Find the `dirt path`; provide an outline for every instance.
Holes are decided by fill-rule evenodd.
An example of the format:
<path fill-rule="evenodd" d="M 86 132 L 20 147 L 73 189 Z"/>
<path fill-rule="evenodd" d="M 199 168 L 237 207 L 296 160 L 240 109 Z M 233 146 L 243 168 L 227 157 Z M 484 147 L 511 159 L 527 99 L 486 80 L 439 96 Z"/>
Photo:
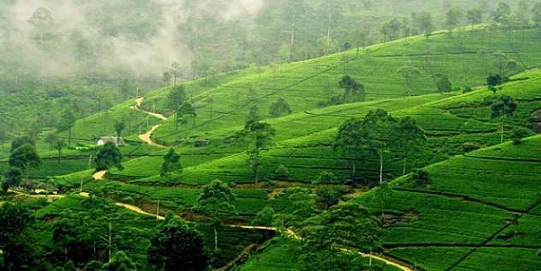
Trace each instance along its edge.
<path fill-rule="evenodd" d="M 95 172 L 92 176 L 95 180 L 103 180 L 106 173 L 106 170 L 102 170 L 102 171 Z"/>
<path fill-rule="evenodd" d="M 144 99 L 144 97 L 140 97 L 140 98 L 135 99 L 136 105 L 130 107 L 131 109 L 139 111 L 154 117 L 159 119 L 162 120 L 168 120 L 166 119 L 168 118 L 161 114 L 147 111 L 140 109 L 142 103 Z"/>
<path fill-rule="evenodd" d="M 158 125 L 153 126 L 150 130 L 145 133 L 138 136 L 140 140 L 141 140 L 149 145 L 158 147 L 163 148 L 167 148 L 167 147 L 154 142 L 151 138 L 152 133 L 162 125 L 160 124 L 156 124 Z"/>
<path fill-rule="evenodd" d="M 146 215 L 151 216 L 156 216 L 157 220 L 165 220 L 165 217 L 156 214 L 152 214 L 144 211 L 138 207 L 133 205 L 117 202 L 115 202 L 116 205 L 133 211 L 137 213 Z"/>
<path fill-rule="evenodd" d="M 366 254 L 368 253 L 357 252 L 361 257 L 366 258 L 370 258 L 384 262 L 388 265 L 390 265 L 404 271 L 413 271 L 410 267 L 390 257 L 382 255 Z M 274 227 L 256 226 L 231 225 L 231 226 L 246 229 L 254 229 L 274 231 L 278 231 L 278 229 Z M 285 234 L 290 237 L 296 239 L 301 239 L 301 237 L 291 229 L 286 229 Z M 355 250 L 351 250 L 343 249 L 345 251 L 352 252 L 356 252 Z"/>
<path fill-rule="evenodd" d="M 388 265 L 396 267 L 404 271 L 412 271 L 412 269 L 396 260 L 386 256 L 381 256 L 377 255 L 358 252 L 360 256 L 366 258 L 370 258 L 384 262 Z M 119 202 L 115 202 L 116 205 L 130 210 L 143 215 L 152 216 L 156 217 L 157 220 L 164 220 L 165 217 L 147 212 L 136 206 Z M 258 230 L 279 231 L 276 227 L 257 226 L 241 225 L 229 225 L 232 227 L 236 227 L 244 229 L 254 229 Z M 291 229 L 286 229 L 285 234 L 290 237 L 296 239 L 300 239 L 302 238 Z M 64 195 L 56 195 L 52 196 L 48 196 L 52 199 L 58 199 L 66 196 Z M 88 197 L 90 193 L 84 192 L 78 193 L 83 196 Z M 26 195 L 32 197 L 47 197 L 44 195 Z M 106 171 L 100 171 L 93 175 L 100 173 L 100 179 Z M 236 258 L 240 258 L 246 253 L 247 247 L 243 253 Z M 253 248 L 253 243 L 251 246 L 248 251 Z M 233 265 L 234 263 L 237 261 L 233 261 Z"/>
<path fill-rule="evenodd" d="M 162 125 L 158 124 L 153 126 L 150 130 L 145 133 L 138 136 L 138 138 L 149 145 L 158 147 L 162 148 L 166 148 L 166 146 L 161 145 L 154 142 L 151 138 L 152 133 Z M 167 119 L 164 115 L 156 113 L 145 111 L 140 109 L 142 103 L 144 99 L 144 97 L 140 97 L 136 99 L 135 100 L 136 104 L 135 105 L 130 107 L 131 109 L 139 111 L 159 119 L 163 121 L 167 120 Z"/>

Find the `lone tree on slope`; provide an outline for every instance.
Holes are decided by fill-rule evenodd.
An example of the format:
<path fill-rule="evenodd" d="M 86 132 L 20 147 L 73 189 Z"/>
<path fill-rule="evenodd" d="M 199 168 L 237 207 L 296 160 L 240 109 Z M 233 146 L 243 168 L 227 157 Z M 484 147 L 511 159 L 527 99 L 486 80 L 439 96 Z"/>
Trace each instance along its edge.
<path fill-rule="evenodd" d="M 96 171 L 106 170 L 114 166 L 121 170 L 123 169 L 122 163 L 122 155 L 120 151 L 116 145 L 112 142 L 106 142 L 103 146 L 98 152 L 95 159 L 96 167 Z"/>
<path fill-rule="evenodd" d="M 495 99 L 491 107 L 492 111 L 491 115 L 491 119 L 500 118 L 500 143 L 503 143 L 504 137 L 504 123 L 507 116 L 513 115 L 516 110 L 518 106 L 516 102 L 510 96 L 506 95 L 501 95 Z"/>

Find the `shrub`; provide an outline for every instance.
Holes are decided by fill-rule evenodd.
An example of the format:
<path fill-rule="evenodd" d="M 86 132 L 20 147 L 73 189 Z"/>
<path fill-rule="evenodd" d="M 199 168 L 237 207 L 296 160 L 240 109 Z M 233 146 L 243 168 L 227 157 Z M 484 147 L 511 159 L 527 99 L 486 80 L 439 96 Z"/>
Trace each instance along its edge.
<path fill-rule="evenodd" d="M 410 179 L 416 186 L 420 186 L 430 184 L 430 178 L 429 173 L 427 170 L 423 169 L 414 169 L 412 172 Z"/>
<path fill-rule="evenodd" d="M 290 114 L 292 111 L 288 103 L 284 98 L 280 97 L 277 101 L 272 104 L 269 110 L 271 117 L 279 117 L 281 116 Z"/>
<path fill-rule="evenodd" d="M 462 144 L 462 147 L 465 152 L 470 152 L 476 150 L 480 148 L 476 143 L 470 142 L 466 142 Z"/>
<path fill-rule="evenodd" d="M 511 137 L 512 141 L 514 145 L 518 145 L 522 144 L 523 140 L 523 138 L 528 136 L 529 135 L 529 131 L 527 129 L 520 127 L 512 130 Z"/>
<path fill-rule="evenodd" d="M 275 171 L 275 177 L 277 180 L 281 180 L 283 181 L 288 180 L 289 174 L 288 168 L 285 165 L 281 164 L 280 164 Z"/>
<path fill-rule="evenodd" d="M 462 93 L 466 93 L 471 92 L 474 90 L 469 86 L 464 86 L 462 90 Z"/>
<path fill-rule="evenodd" d="M 334 174 L 332 172 L 326 171 L 322 171 L 319 175 L 317 179 L 312 183 L 317 184 L 330 184 L 334 182 L 336 178 Z"/>

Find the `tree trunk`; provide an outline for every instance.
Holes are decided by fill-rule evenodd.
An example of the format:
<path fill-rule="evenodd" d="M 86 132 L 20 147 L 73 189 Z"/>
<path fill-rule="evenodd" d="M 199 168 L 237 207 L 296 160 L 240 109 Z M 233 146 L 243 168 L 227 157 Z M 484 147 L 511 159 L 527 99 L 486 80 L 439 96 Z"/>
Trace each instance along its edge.
<path fill-rule="evenodd" d="M 503 143 L 504 139 L 504 121 L 502 117 L 501 126 L 501 130 L 500 139 L 500 143 Z"/>
<path fill-rule="evenodd" d="M 380 161 L 379 178 L 379 184 L 381 185 L 383 182 L 383 149 L 384 148 L 380 149 Z"/>
<path fill-rule="evenodd" d="M 72 129 L 71 126 L 68 130 L 68 146 L 72 145 L 71 144 Z"/>
<path fill-rule="evenodd" d="M 214 252 L 217 252 L 218 250 L 218 232 L 216 228 L 216 226 L 213 227 L 214 233 Z"/>

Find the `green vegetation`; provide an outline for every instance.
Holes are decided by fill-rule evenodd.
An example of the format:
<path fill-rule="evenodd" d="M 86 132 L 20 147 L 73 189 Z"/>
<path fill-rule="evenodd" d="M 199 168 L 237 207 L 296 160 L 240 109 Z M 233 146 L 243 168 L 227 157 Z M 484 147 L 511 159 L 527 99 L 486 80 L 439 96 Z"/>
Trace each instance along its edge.
<path fill-rule="evenodd" d="M 356 5 L 343 10 L 348 1 L 327 1 L 328 10 L 320 10 L 313 2 L 289 1 L 298 9 L 327 15 L 326 24 L 319 22 L 301 32 L 302 24 L 314 19 L 299 18 L 296 10 L 286 18 L 280 18 L 290 42 L 268 42 L 278 60 L 256 59 L 256 45 L 274 30 L 252 36 L 253 40 L 232 63 L 201 63 L 209 55 L 197 55 L 189 70 L 176 60 L 162 76 L 163 88 L 139 94 L 139 88 L 126 82 L 123 97 L 129 97 L 128 90 L 137 90 L 137 100 L 82 110 L 65 106 L 38 127 L 38 116 L 20 123 L 24 128 L 0 134 L 3 201 L 25 201 L 25 208 L 5 204 L 7 221 L 21 214 L 20 232 L 5 235 L 0 245 L 3 251 L 21 251 L 20 256 L 4 252 L 2 267 L 15 266 L 30 256 L 47 268 L 124 268 L 128 270 L 174 269 L 176 257 L 163 252 L 194 249 L 198 270 L 236 265 L 241 270 L 339 270 L 344 269 L 397 270 L 358 252 L 383 254 L 393 262 L 433 270 L 469 269 L 480 270 L 489 265 L 493 270 L 534 269 L 540 264 L 539 216 L 541 212 L 539 189 L 541 136 L 533 136 L 531 115 L 540 108 L 539 33 L 528 20 L 520 22 L 505 3 L 494 5 L 490 24 L 480 24 L 479 14 L 488 14 L 488 10 L 459 10 L 470 1 L 461 1 L 442 14 L 425 12 L 384 18 L 382 37 L 390 42 L 371 45 L 359 37 L 369 37 L 368 33 L 347 33 L 334 25 L 332 18 L 354 22 Z M 36 43 L 43 46 L 58 38 L 50 26 L 48 12 L 40 9 L 31 19 Z M 314 28 L 325 29 L 329 35 L 316 38 L 319 48 L 300 48 Z M 124 139 L 127 144 L 96 146 L 97 139 L 113 134 Z M 158 30 L 135 30 L 132 37 L 142 41 Z M 362 0 L 365 10 L 378 11 L 384 4 Z M 442 15 L 449 31 L 432 32 Z M 94 180 L 93 170 L 108 169 L 104 179 Z M 120 21 L 103 35 L 112 35 L 125 26 Z M 256 24 L 281 25 L 255 15 Z M 20 243 L 22 234 L 28 235 L 35 247 Z M 50 194 L 63 193 L 40 200 L 27 194 Z M 192 49 L 202 54 L 209 49 L 194 42 Z M 23 117 L 49 103 L 37 103 Z M 147 214 L 135 214 L 117 204 L 137 210 Z M 518 7 L 523 11 L 530 10 L 524 0 Z M 317 54 L 325 57 L 294 62 Z M 9 150 L 2 143 L 15 138 Z M 167 213 L 164 224 L 154 219 L 159 217 Z M 255 226 L 276 227 L 248 229 L 250 221 Z M 273 11 L 278 5 L 270 3 L 266 8 Z M 231 45 L 207 54 L 218 54 Z M 473 27 L 463 26 L 466 17 Z M 210 20 L 207 25 L 216 25 L 218 20 Z M 8 110 L 9 123 L 15 118 Z M 190 25 L 201 18 L 190 18 Z"/>

